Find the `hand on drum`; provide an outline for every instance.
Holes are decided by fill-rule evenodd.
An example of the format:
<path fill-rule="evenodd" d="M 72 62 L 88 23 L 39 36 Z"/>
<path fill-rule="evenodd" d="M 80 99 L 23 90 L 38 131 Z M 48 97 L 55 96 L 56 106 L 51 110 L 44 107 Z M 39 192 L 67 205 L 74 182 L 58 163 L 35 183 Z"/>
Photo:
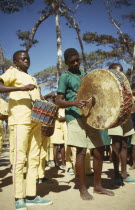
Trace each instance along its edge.
<path fill-rule="evenodd" d="M 32 84 L 29 84 L 21 88 L 22 91 L 26 91 L 33 90 L 35 88 L 37 88 L 37 86 Z"/>
<path fill-rule="evenodd" d="M 75 100 L 74 102 L 76 107 L 80 108 L 84 108 L 82 107 L 86 106 L 86 104 L 90 102 L 89 98 L 88 100 Z"/>

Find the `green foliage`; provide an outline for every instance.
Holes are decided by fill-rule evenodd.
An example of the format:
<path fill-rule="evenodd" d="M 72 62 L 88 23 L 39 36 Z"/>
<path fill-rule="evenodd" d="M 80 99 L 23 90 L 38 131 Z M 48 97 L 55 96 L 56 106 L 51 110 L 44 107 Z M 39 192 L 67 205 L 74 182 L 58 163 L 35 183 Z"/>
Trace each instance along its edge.
<path fill-rule="evenodd" d="M 112 60 L 114 61 L 112 62 L 117 61 L 120 59 L 119 54 L 120 53 L 116 53 L 118 52 L 114 50 L 110 51 L 96 50 L 98 51 L 93 51 L 88 54 L 85 55 L 86 57 L 88 67 L 88 71 L 90 71 L 96 68 L 102 68 L 104 63 L 106 63 L 106 64 L 108 67 Z"/>
<path fill-rule="evenodd" d="M 87 33 L 83 34 L 83 38 L 82 39 L 87 43 L 93 43 L 91 44 L 97 43 L 97 45 L 112 44 L 115 42 L 116 42 L 116 38 L 115 38 L 111 35 L 101 34 L 103 35 L 98 35 L 97 32 L 85 32 Z"/>
<path fill-rule="evenodd" d="M 135 12 L 131 12 L 130 14 L 125 15 L 121 16 L 124 18 L 122 19 L 128 19 L 130 22 L 135 23 Z"/>
<path fill-rule="evenodd" d="M 72 0 L 72 3 L 80 3 L 78 2 L 88 4 L 92 4 L 92 0 L 81 0 L 83 1 L 77 0 Z"/>
<path fill-rule="evenodd" d="M 50 67 L 49 67 L 35 74 L 34 77 L 36 77 L 38 84 L 45 84 L 42 86 L 46 86 L 44 87 L 52 90 L 55 90 L 57 85 L 57 66 L 52 66 Z M 65 72 L 67 69 L 66 65 L 64 64 L 64 60 L 62 63 L 62 71 L 61 73 Z"/>
<path fill-rule="evenodd" d="M 110 7 L 112 8 L 112 7 L 120 9 L 122 6 L 131 6 L 133 2 L 133 0 L 109 0 Z"/>
<path fill-rule="evenodd" d="M 29 4 L 31 4 L 35 1 L 33 0 L 17 0 L 19 1 L 13 0 L 8 0 L 10 1 L 6 0 L 0 0 L 0 11 L 4 12 L 5 13 L 10 14 L 15 12 L 19 12 L 20 10 L 20 9 Z"/>
<path fill-rule="evenodd" d="M 83 35 L 83 40 L 87 43 L 96 44 L 98 46 L 104 46 L 106 45 L 112 48 L 113 49 L 109 52 L 106 52 L 107 60 L 109 55 L 109 58 L 112 54 L 112 58 L 117 57 L 119 58 L 117 59 L 124 59 L 127 63 L 131 63 L 132 59 L 134 43 L 133 39 L 127 34 L 120 35 L 119 34 L 117 38 L 110 35 L 102 34 L 100 35 L 95 32 L 88 32 Z M 105 53 L 104 51 L 103 53 Z"/>
<path fill-rule="evenodd" d="M 5 59 L 5 68 L 7 69 L 11 66 L 15 66 L 11 60 L 7 59 Z"/>
<path fill-rule="evenodd" d="M 29 43 L 30 38 L 29 40 L 30 35 L 30 31 L 23 31 L 19 30 L 15 33 L 17 33 L 18 38 L 22 40 L 23 42 L 24 40 L 23 44 L 20 45 L 22 46 L 27 47 L 27 46 Z M 38 40 L 33 39 L 32 41 L 32 45 L 36 44 L 37 42 L 38 44 Z"/>

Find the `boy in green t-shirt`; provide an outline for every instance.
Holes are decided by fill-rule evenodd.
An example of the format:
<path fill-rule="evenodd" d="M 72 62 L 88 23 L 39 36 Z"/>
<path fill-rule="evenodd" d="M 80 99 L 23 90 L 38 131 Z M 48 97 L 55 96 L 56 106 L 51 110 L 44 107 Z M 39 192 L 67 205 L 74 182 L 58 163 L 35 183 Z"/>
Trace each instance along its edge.
<path fill-rule="evenodd" d="M 77 100 L 77 92 L 82 79 L 83 79 L 86 74 L 79 69 L 80 64 L 80 60 L 79 55 L 76 49 L 72 48 L 68 48 L 64 53 L 65 63 L 69 68 L 67 72 L 61 75 L 58 86 L 56 101 L 57 105 L 62 108 L 66 108 L 65 112 L 66 116 L 66 120 L 68 124 L 68 134 L 67 145 L 77 147 L 76 168 L 76 172 L 79 177 L 80 187 L 79 186 L 80 195 L 83 200 L 92 200 L 93 198 L 88 192 L 86 187 L 85 180 L 85 172 L 84 168 L 85 164 L 85 160 L 86 148 L 90 149 L 94 148 L 93 151 L 94 157 L 93 161 L 94 175 L 94 192 L 96 193 L 110 195 L 114 195 L 114 193 L 103 188 L 101 184 L 101 177 L 103 158 L 104 149 L 102 140 L 99 131 L 93 128 L 88 125 L 83 121 L 80 113 L 78 108 L 83 108 L 90 100 Z"/>

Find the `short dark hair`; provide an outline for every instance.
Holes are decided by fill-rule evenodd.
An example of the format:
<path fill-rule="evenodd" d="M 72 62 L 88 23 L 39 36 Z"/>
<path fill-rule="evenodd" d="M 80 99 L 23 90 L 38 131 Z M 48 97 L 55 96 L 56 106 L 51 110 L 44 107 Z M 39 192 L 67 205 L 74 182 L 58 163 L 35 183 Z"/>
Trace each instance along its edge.
<path fill-rule="evenodd" d="M 13 62 L 16 61 L 16 58 L 18 54 L 23 53 L 29 53 L 27 51 L 23 50 L 18 50 L 20 51 L 16 51 L 13 55 Z"/>
<path fill-rule="evenodd" d="M 75 55 L 79 55 L 78 51 L 76 49 L 72 48 L 67 48 L 69 49 L 66 49 L 64 53 L 64 57 L 65 61 L 70 57 L 74 56 Z"/>
<path fill-rule="evenodd" d="M 121 64 L 119 63 L 112 63 L 109 67 L 109 69 L 116 69 L 118 65 L 119 66 L 122 67 L 122 70 L 123 72 L 123 68 Z"/>

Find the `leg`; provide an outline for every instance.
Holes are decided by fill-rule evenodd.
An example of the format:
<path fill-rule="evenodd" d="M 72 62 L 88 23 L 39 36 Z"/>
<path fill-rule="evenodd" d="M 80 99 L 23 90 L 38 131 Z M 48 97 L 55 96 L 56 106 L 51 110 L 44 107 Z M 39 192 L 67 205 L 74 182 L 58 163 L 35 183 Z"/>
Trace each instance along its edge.
<path fill-rule="evenodd" d="M 47 147 L 48 137 L 43 136 L 41 137 L 42 141 L 40 151 L 39 161 L 38 172 L 38 177 L 36 178 L 44 178 L 45 176 L 45 164 L 47 152 Z"/>
<path fill-rule="evenodd" d="M 94 191 L 95 193 L 104 194 L 111 196 L 115 195 L 114 194 L 112 191 L 106 190 L 106 189 L 102 187 L 101 182 L 102 164 L 103 165 L 104 149 L 104 147 L 97 147 L 99 148 L 95 148 L 93 152 L 94 154 L 93 162 L 94 176 Z"/>
<path fill-rule="evenodd" d="M 120 176 L 119 169 L 120 155 L 120 146 L 121 148 L 120 137 L 118 136 L 112 136 L 112 159 L 114 167 L 114 170 L 115 178 L 119 178 Z"/>
<path fill-rule="evenodd" d="M 3 139 L 3 128 L 1 124 L 0 131 L 0 153 L 2 151 Z"/>
<path fill-rule="evenodd" d="M 66 154 L 66 166 L 67 170 L 71 168 L 72 168 L 72 164 L 71 155 L 71 147 L 66 145 L 65 143 L 65 147 L 66 151 L 65 150 Z"/>
<path fill-rule="evenodd" d="M 85 163 L 85 174 L 88 175 L 92 175 L 93 173 L 91 169 L 91 161 L 90 157 L 91 159 L 90 150 L 88 149 L 86 150 Z"/>
<path fill-rule="evenodd" d="M 80 185 L 79 187 L 80 195 L 83 200 L 92 200 L 93 198 L 88 192 L 86 187 L 85 180 L 85 158 L 86 150 L 85 148 L 81 148 L 77 147 L 76 165 L 76 172 L 79 178 L 79 185 Z"/>
<path fill-rule="evenodd" d="M 15 142 L 14 131 L 14 127 L 15 126 L 11 125 L 9 127 L 9 135 L 10 149 L 10 161 L 11 165 L 13 165 L 14 159 L 14 154 Z"/>
<path fill-rule="evenodd" d="M 131 167 L 130 166 L 130 170 L 131 170 L 135 169 L 135 145 L 132 145 L 132 159 L 133 163 Z"/>
<path fill-rule="evenodd" d="M 58 144 L 54 144 L 53 153 L 54 151 L 54 158 L 55 166 L 58 167 L 59 166 L 58 159 Z"/>
<path fill-rule="evenodd" d="M 62 165 L 65 165 L 65 148 L 64 144 L 60 144 L 61 157 L 62 161 Z"/>
<path fill-rule="evenodd" d="M 110 160 L 111 162 L 111 150 L 110 145 L 106 145 L 106 152 L 107 160 Z"/>
<path fill-rule="evenodd" d="M 109 159 L 111 163 L 112 161 L 112 149 L 110 144 L 109 156 Z"/>
<path fill-rule="evenodd" d="M 15 145 L 14 157 L 13 170 L 13 178 L 14 190 L 15 198 L 23 198 L 25 197 L 24 192 L 24 181 L 23 172 L 24 166 L 26 159 L 26 154 L 28 146 L 28 139 L 31 127 L 30 125 L 14 125 L 14 129 Z M 36 179 L 35 181 L 35 186 L 36 184 Z"/>
<path fill-rule="evenodd" d="M 28 141 L 27 159 L 27 163 L 26 180 L 26 197 L 30 197 L 36 196 L 36 182 L 37 174 L 39 163 L 39 159 L 41 144 L 41 125 L 36 123 L 32 123 Z"/>
<path fill-rule="evenodd" d="M 121 162 L 121 175 L 123 179 L 126 179 L 128 175 L 127 174 L 127 138 L 125 137 L 123 137 L 121 143 L 122 143 L 121 146 L 120 156 Z"/>

